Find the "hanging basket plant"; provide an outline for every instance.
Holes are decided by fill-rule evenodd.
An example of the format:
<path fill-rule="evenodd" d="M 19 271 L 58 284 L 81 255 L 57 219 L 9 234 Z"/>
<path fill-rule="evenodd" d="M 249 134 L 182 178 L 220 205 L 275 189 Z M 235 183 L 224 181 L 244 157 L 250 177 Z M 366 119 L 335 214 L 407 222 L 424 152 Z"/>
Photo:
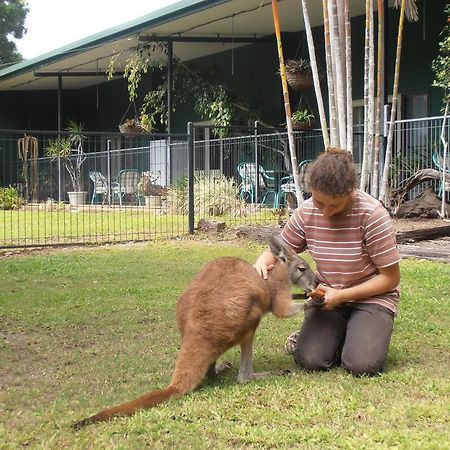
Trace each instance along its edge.
<path fill-rule="evenodd" d="M 286 78 L 289 85 L 296 91 L 309 90 L 313 85 L 313 80 L 311 68 L 309 61 L 302 59 L 297 60 L 291 59 L 286 62 L 285 66 L 286 74 Z"/>
<path fill-rule="evenodd" d="M 119 125 L 119 129 L 121 133 L 126 134 L 140 134 L 146 132 L 136 119 L 126 119 L 123 123 Z"/>
<path fill-rule="evenodd" d="M 150 133 L 154 130 L 155 120 L 153 116 L 143 112 L 138 116 L 137 110 L 135 102 L 131 102 L 122 118 L 121 122 L 118 126 L 121 133 L 126 134 L 135 134 Z M 135 112 L 134 118 L 130 118 L 124 119 L 131 105 L 133 103 Z"/>
<path fill-rule="evenodd" d="M 301 130 L 303 131 L 311 129 L 314 126 L 315 118 L 314 114 L 307 108 L 303 108 L 298 110 L 293 113 L 291 118 L 293 127 L 295 129 Z"/>

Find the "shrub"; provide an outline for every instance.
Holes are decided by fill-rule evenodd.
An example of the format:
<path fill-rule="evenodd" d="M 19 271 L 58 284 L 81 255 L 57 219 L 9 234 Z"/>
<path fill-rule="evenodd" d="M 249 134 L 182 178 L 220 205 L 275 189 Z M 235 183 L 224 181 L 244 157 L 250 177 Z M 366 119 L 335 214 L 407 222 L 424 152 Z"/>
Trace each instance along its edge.
<path fill-rule="evenodd" d="M 197 216 L 214 216 L 233 215 L 241 213 L 245 210 L 245 203 L 239 197 L 239 190 L 233 180 L 222 175 L 218 177 L 212 177 L 196 176 L 194 183 L 194 211 Z M 187 214 L 188 210 L 188 185 L 186 179 L 182 179 L 175 185 L 168 189 L 167 198 L 167 203 L 170 210 L 175 213 Z"/>
<path fill-rule="evenodd" d="M 5 210 L 15 209 L 25 203 L 24 199 L 20 197 L 16 188 L 10 186 L 8 187 L 0 187 L 0 209 Z"/>

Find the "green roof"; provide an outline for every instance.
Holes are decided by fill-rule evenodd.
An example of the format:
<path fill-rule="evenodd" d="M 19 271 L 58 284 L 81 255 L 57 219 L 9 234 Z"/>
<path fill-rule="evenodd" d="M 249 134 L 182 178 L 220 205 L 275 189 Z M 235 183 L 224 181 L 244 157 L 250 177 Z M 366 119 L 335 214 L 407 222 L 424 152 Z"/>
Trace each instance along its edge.
<path fill-rule="evenodd" d="M 85 50 L 135 34 L 150 26 L 155 26 L 190 14 L 215 5 L 227 2 L 231 0 L 182 0 L 178 2 L 122 24 L 105 30 L 41 55 L 10 66 L 0 71 L 0 77 L 6 77 L 15 75 L 35 69 L 63 58 L 71 54 L 81 53 Z"/>

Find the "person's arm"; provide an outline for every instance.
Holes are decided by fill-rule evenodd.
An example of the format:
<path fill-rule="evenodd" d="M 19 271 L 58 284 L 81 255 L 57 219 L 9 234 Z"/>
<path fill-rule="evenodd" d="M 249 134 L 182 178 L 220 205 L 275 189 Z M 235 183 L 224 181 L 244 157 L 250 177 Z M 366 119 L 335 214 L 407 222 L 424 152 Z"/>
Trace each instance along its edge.
<path fill-rule="evenodd" d="M 267 250 L 263 251 L 257 259 L 254 266 L 259 275 L 266 279 L 268 278 L 268 272 L 273 268 L 275 264 L 277 259 L 268 248 Z"/>
<path fill-rule="evenodd" d="M 395 264 L 379 269 L 379 274 L 361 284 L 343 289 L 336 289 L 322 285 L 318 285 L 325 293 L 325 303 L 323 307 L 325 309 L 331 310 L 343 303 L 348 302 L 353 302 L 389 292 L 390 291 L 397 287 L 400 281 L 400 272 L 399 263 L 395 263 Z"/>

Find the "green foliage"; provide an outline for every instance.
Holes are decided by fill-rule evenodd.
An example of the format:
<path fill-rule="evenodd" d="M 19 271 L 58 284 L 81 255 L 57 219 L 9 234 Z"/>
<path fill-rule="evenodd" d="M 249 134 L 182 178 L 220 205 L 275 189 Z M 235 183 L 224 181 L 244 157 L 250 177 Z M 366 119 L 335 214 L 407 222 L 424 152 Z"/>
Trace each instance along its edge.
<path fill-rule="evenodd" d="M 24 204 L 25 200 L 19 196 L 18 192 L 16 188 L 11 186 L 6 187 L 0 187 L 0 210 L 8 210 L 15 209 Z"/>
<path fill-rule="evenodd" d="M 307 108 L 302 108 L 304 109 L 297 110 L 293 113 L 291 117 L 293 125 L 297 125 L 303 123 L 307 124 L 309 126 L 314 122 L 315 118 L 314 114 Z"/>
<path fill-rule="evenodd" d="M 69 119 L 67 128 L 66 129 L 69 133 L 69 135 L 57 138 L 50 139 L 46 149 L 46 155 L 52 158 L 52 160 L 61 158 L 70 176 L 74 192 L 82 191 L 81 167 L 87 157 L 83 149 L 83 143 L 86 139 L 83 133 L 84 129 L 84 125 Z"/>
<path fill-rule="evenodd" d="M 444 89 L 445 94 L 444 97 L 444 104 L 450 101 L 450 24 L 447 20 L 447 23 L 444 27 L 441 33 L 442 39 L 439 43 L 439 54 L 432 64 L 432 68 L 435 74 L 435 79 L 432 85 Z M 444 11 L 450 18 L 450 4 L 446 4 Z"/>
<path fill-rule="evenodd" d="M 22 56 L 17 51 L 16 44 L 10 40 L 10 38 L 21 39 L 26 31 L 24 25 L 26 16 L 29 11 L 26 1 L 22 0 L 0 0 L 0 69 L 3 64 L 12 63 L 17 63 L 23 60 Z"/>
<path fill-rule="evenodd" d="M 173 111 L 179 105 L 184 103 L 189 99 L 194 99 L 194 109 L 203 119 L 213 121 L 216 126 L 229 126 L 236 112 L 236 108 L 231 95 L 225 85 L 219 82 L 219 74 L 217 70 L 205 67 L 195 69 L 184 64 L 178 58 L 174 57 L 173 66 L 173 81 L 174 89 L 177 93 L 173 100 Z M 129 99 L 134 102 L 137 98 L 138 89 L 143 75 L 147 73 L 150 68 L 161 70 L 161 83 L 145 95 L 140 110 L 141 116 L 145 114 L 149 122 L 153 125 L 158 122 L 162 125 L 167 125 L 167 74 L 162 69 L 161 54 L 167 55 L 166 43 L 142 43 L 132 49 L 126 63 L 124 75 L 128 82 Z M 118 55 L 117 53 L 110 61 L 108 72 L 109 76 L 113 76 Z M 219 130 L 217 135 L 223 135 L 223 131 Z"/>
<path fill-rule="evenodd" d="M 239 190 L 234 181 L 224 176 L 206 178 L 199 175 L 195 177 L 194 186 L 194 209 L 195 213 L 198 217 L 215 216 L 234 215 L 242 213 L 245 208 L 245 203 L 239 199 Z M 187 179 L 182 179 L 175 185 L 167 190 L 167 202 L 170 210 L 184 214 L 188 214 L 188 188 Z"/>

